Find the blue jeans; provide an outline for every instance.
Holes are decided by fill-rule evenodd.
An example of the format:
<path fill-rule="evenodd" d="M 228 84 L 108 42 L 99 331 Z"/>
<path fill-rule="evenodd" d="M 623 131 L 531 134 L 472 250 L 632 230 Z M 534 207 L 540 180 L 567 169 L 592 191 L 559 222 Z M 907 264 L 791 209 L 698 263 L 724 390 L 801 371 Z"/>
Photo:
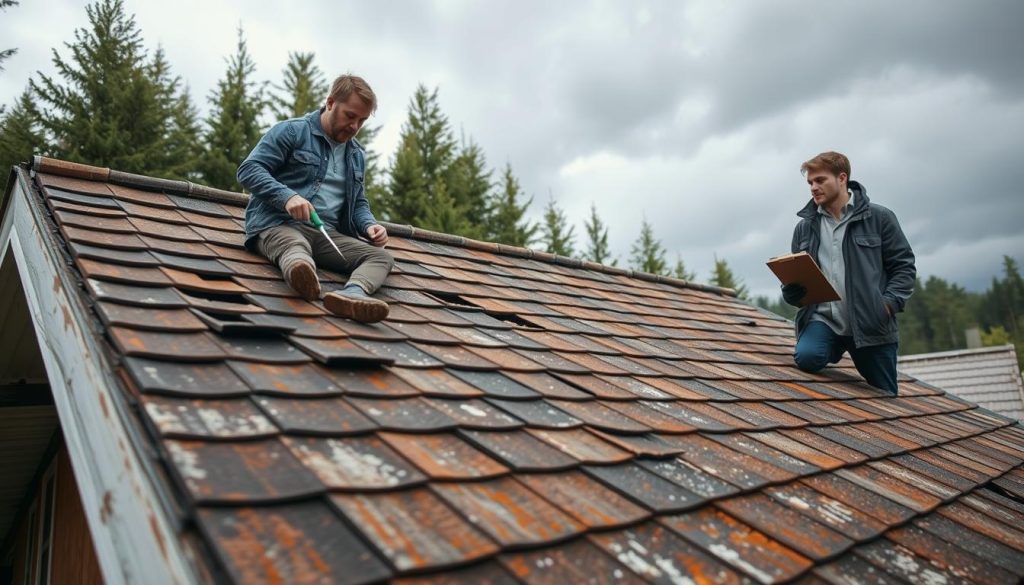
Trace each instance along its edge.
<path fill-rule="evenodd" d="M 811 321 L 802 332 L 797 342 L 794 354 L 795 363 L 800 370 L 815 373 L 823 369 L 830 363 L 836 363 L 848 351 L 858 371 L 870 385 L 895 395 L 897 394 L 897 343 L 856 348 L 852 336 L 839 336 L 825 323 L 818 321 Z"/>

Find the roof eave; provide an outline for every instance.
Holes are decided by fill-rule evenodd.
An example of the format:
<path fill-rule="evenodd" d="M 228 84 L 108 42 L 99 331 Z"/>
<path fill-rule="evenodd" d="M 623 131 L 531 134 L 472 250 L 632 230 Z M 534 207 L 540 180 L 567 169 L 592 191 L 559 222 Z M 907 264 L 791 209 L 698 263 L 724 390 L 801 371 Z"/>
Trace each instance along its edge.
<path fill-rule="evenodd" d="M 47 226 L 42 206 L 31 197 L 32 188 L 27 170 L 15 169 L 4 206 L 0 228 L 0 263 L 11 252 L 14 256 L 47 373 L 94 546 L 106 583 L 137 583 L 144 576 L 148 583 L 191 583 L 199 581 L 184 549 L 153 481 L 150 461 L 136 449 L 141 442 L 131 436 L 137 432 L 103 351 L 88 326 L 87 309 L 75 291 L 78 285 L 60 257 L 57 241 Z"/>

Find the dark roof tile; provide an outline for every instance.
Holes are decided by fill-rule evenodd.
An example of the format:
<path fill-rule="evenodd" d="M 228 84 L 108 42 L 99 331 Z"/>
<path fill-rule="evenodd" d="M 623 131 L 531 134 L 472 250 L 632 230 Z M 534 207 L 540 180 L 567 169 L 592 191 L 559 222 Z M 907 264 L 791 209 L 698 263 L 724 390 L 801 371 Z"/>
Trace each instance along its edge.
<path fill-rule="evenodd" d="M 975 531 L 945 516 L 938 514 L 934 514 L 915 519 L 913 525 L 957 546 L 989 563 L 1000 567 L 1015 574 L 1019 578 L 1024 577 L 1024 554 L 990 537 Z"/>
<path fill-rule="evenodd" d="M 578 533 L 584 529 L 584 525 L 562 512 L 517 481 L 511 478 L 500 478 L 481 482 L 465 483 L 442 483 L 432 484 L 431 488 L 454 508 L 459 510 L 478 528 L 504 547 L 531 544 L 541 544 L 559 540 Z"/>
<path fill-rule="evenodd" d="M 175 471 L 193 499 L 200 503 L 246 503 L 279 501 L 313 494 L 324 489 L 319 481 L 276 439 L 236 442 L 185 441 L 168 439 L 164 443 Z"/>
<path fill-rule="evenodd" d="M 796 474 L 774 466 L 752 456 L 735 451 L 707 438 L 688 434 L 685 438 L 688 447 L 680 457 L 706 472 L 744 489 L 753 489 L 771 482 L 786 481 L 792 479 Z"/>
<path fill-rule="evenodd" d="M 721 561 L 763 583 L 768 583 L 789 580 L 814 565 L 812 561 L 724 513 L 710 508 L 674 516 L 660 517 L 660 522 Z"/>
<path fill-rule="evenodd" d="M 353 340 L 353 343 L 375 355 L 383 359 L 392 360 L 395 365 L 404 367 L 427 368 L 441 367 L 445 364 L 405 342 L 389 342 L 362 340 Z"/>
<path fill-rule="evenodd" d="M 456 421 L 440 411 L 433 408 L 425 401 L 419 398 L 396 399 L 392 398 L 376 399 L 360 397 L 352 397 L 347 400 L 355 406 L 364 414 L 376 422 L 384 429 L 399 431 L 435 431 L 457 427 Z"/>
<path fill-rule="evenodd" d="M 940 504 L 941 500 L 930 493 L 908 484 L 876 469 L 867 465 L 861 465 L 857 467 L 837 470 L 834 474 L 846 480 L 911 509 L 919 513 L 929 512 Z"/>
<path fill-rule="evenodd" d="M 653 522 L 648 522 L 628 529 L 591 535 L 589 539 L 638 575 L 654 583 L 712 583 L 724 585 L 738 585 L 749 582 L 747 578 L 684 540 L 668 529 Z"/>
<path fill-rule="evenodd" d="M 239 583 L 306 583 L 329 582 L 347 585 L 369 584 L 390 576 L 391 570 L 370 549 L 359 536 L 321 501 L 260 508 L 201 508 L 198 512 L 199 526 L 213 544 L 214 549 L 233 581 Z M 287 543 L 287 554 L 280 554 L 283 542 Z"/>
<path fill-rule="evenodd" d="M 933 567 L 971 583 L 981 583 L 991 585 L 1017 582 L 1021 577 L 992 564 L 915 526 L 906 526 L 887 532 L 887 538 L 931 563 Z"/>
<path fill-rule="evenodd" d="M 76 261 L 78 267 L 86 278 L 136 285 L 161 287 L 162 286 L 172 286 L 172 281 L 158 268 L 136 267 L 114 264 L 81 258 Z"/>
<path fill-rule="evenodd" d="M 820 492 L 801 482 L 794 482 L 785 485 L 768 487 L 764 493 L 786 506 L 811 518 L 856 541 L 864 541 L 875 537 L 885 531 L 887 524 L 853 507 Z"/>
<path fill-rule="evenodd" d="M 1024 531 L 1012 525 L 1019 521 L 1019 515 L 1012 510 L 1001 506 L 995 502 L 979 495 L 975 492 L 950 505 L 940 508 L 939 513 L 953 521 L 965 526 L 981 534 L 1010 546 L 1024 554 Z"/>
<path fill-rule="evenodd" d="M 108 333 L 115 345 L 124 355 L 180 361 L 217 361 L 226 357 L 226 352 L 213 338 L 202 332 L 179 333 L 160 331 L 146 331 L 117 326 L 108 328 Z"/>
<path fill-rule="evenodd" d="M 579 539 L 557 548 L 502 555 L 500 561 L 509 571 L 524 582 L 533 585 L 561 585 L 569 583 L 588 583 L 596 585 L 638 585 L 645 582 L 623 565 L 585 539 Z"/>
<path fill-rule="evenodd" d="M 651 431 L 651 428 L 634 419 L 624 415 L 619 411 L 612 409 L 598 401 L 582 401 L 548 400 L 549 403 L 579 419 L 591 427 L 618 433 L 642 433 Z"/>
<path fill-rule="evenodd" d="M 896 544 L 887 540 L 883 539 L 856 549 L 857 555 L 871 563 L 894 578 L 911 583 L 942 583 L 946 585 L 967 585 L 970 581 L 959 578 L 952 574 L 945 571 L 921 558 L 905 547 Z"/>
<path fill-rule="evenodd" d="M 312 362 L 311 358 L 286 340 L 269 337 L 244 337 L 210 336 L 223 350 L 227 358 L 235 360 L 257 362 L 268 364 L 298 364 Z"/>
<path fill-rule="evenodd" d="M 268 436 L 278 434 L 278 428 L 248 399 L 217 400 L 211 399 L 184 399 L 149 395 L 142 398 L 141 402 L 151 421 L 162 436 L 191 439 L 236 439 Z"/>
<path fill-rule="evenodd" d="M 157 267 L 162 263 L 152 253 L 141 250 L 129 250 L 103 247 L 71 242 L 68 247 L 75 258 L 97 260 L 104 263 L 138 267 Z"/>
<path fill-rule="evenodd" d="M 516 399 L 527 399 L 540 398 L 539 394 L 526 386 L 498 372 L 478 372 L 452 371 L 455 376 L 473 387 L 478 389 L 485 395 L 497 398 Z"/>
<path fill-rule="evenodd" d="M 459 433 L 475 445 L 484 450 L 510 467 L 518 471 L 556 470 L 569 468 L 578 465 L 577 460 L 524 431 L 520 430 L 491 432 L 485 431 L 463 430 Z"/>
<path fill-rule="evenodd" d="M 426 397 L 430 396 L 454 398 L 477 397 L 485 395 L 483 390 L 463 380 L 442 368 L 420 369 L 394 367 L 389 370 Z"/>
<path fill-rule="evenodd" d="M 358 490 L 385 490 L 408 486 L 425 482 L 427 478 L 414 466 L 402 457 L 375 435 L 347 437 L 343 439 L 286 437 L 282 439 L 285 444 L 304 465 L 315 474 L 328 489 L 349 491 Z"/>
<path fill-rule="evenodd" d="M 829 527 L 782 504 L 762 494 L 754 494 L 720 501 L 715 504 L 731 515 L 809 558 L 819 561 L 835 556 L 853 546 L 854 542 Z"/>
<path fill-rule="evenodd" d="M 386 365 L 394 364 L 394 359 L 363 348 L 352 341 L 344 338 L 312 338 L 293 336 L 290 338 L 290 343 L 322 364 L 336 367 L 341 366 L 360 367 Z"/>
<path fill-rule="evenodd" d="M 555 398 L 573 400 L 586 399 L 591 397 L 590 393 L 582 391 L 574 385 L 564 381 L 563 376 L 558 377 L 543 373 L 503 372 L 507 376 L 540 394 L 548 398 Z"/>
<path fill-rule="evenodd" d="M 124 359 L 125 366 L 134 381 L 143 392 L 168 394 L 193 397 L 222 397 L 246 395 L 250 394 L 250 388 L 224 364 L 193 364 L 175 363 L 142 358 L 128 357 Z"/>
<path fill-rule="evenodd" d="M 392 585 L 520 585 L 520 581 L 511 576 L 504 568 L 495 561 L 489 561 L 470 566 L 441 573 L 433 573 L 420 576 L 412 576 L 393 580 Z"/>
<path fill-rule="evenodd" d="M 208 329 L 207 325 L 186 309 L 164 309 L 148 307 L 147 308 L 104 302 L 97 302 L 95 307 L 102 321 L 108 326 L 123 326 L 136 329 L 146 329 L 160 331 L 193 332 L 204 331 Z"/>
<path fill-rule="evenodd" d="M 582 421 L 557 408 L 547 401 L 542 399 L 521 401 L 517 400 L 504 400 L 488 398 L 487 401 L 504 411 L 534 427 L 547 428 L 569 428 L 583 425 Z"/>
<path fill-rule="evenodd" d="M 331 501 L 373 544 L 400 571 L 448 566 L 473 560 L 498 552 L 498 546 L 455 513 L 432 492 L 424 488 L 415 488 L 395 492 L 357 495 L 337 494 L 331 496 Z"/>
<path fill-rule="evenodd" d="M 618 447 L 583 429 L 556 430 L 552 429 L 527 429 L 528 433 L 582 463 L 599 464 L 605 464 L 622 462 L 631 458 L 631 453 Z"/>
<path fill-rule="evenodd" d="M 291 397 L 275 397 L 267 396 L 255 398 L 256 402 L 271 419 L 285 432 L 295 434 L 309 434 L 334 436 L 365 432 L 379 427 L 342 398 L 330 398 L 297 400 Z"/>
<path fill-rule="evenodd" d="M 568 471 L 563 473 L 543 474 L 524 474 L 518 478 L 528 487 L 582 523 L 589 529 L 613 527 L 632 523 L 648 517 L 649 513 L 616 492 L 604 486 L 580 471 Z"/>
<path fill-rule="evenodd" d="M 634 463 L 625 463 L 611 466 L 588 466 L 583 468 L 592 476 L 631 499 L 658 513 L 665 513 L 690 509 L 705 499 L 685 489 L 679 484 L 672 482 Z"/>
<path fill-rule="evenodd" d="M 448 480 L 486 478 L 506 474 L 508 469 L 473 447 L 453 433 L 443 433 L 416 435 L 397 433 L 380 433 L 378 436 L 415 465 L 429 477 L 434 480 Z"/>
<path fill-rule="evenodd" d="M 324 371 L 311 364 L 290 365 L 286 364 L 273 364 L 243 361 L 228 361 L 227 365 L 256 392 L 285 395 L 314 396 L 336 395 L 342 392 L 340 388 L 334 384 L 324 375 Z"/>

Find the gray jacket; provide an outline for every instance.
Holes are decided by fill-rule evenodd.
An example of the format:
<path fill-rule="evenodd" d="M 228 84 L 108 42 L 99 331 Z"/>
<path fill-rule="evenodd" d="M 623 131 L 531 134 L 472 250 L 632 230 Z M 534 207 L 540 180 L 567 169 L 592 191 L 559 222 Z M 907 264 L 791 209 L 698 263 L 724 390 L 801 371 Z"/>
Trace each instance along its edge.
<path fill-rule="evenodd" d="M 916 276 L 915 257 L 894 213 L 885 207 L 871 203 L 863 186 L 854 180 L 847 185 L 855 194 L 854 205 L 843 243 L 846 291 L 839 291 L 847 305 L 855 346 L 860 347 L 898 342 L 898 329 L 895 315 L 903 310 L 913 291 Z M 812 199 L 797 215 L 802 218 L 795 228 L 791 248 L 792 252 L 804 251 L 816 259 L 820 242 L 820 217 Z M 809 322 L 813 307 L 804 307 L 799 310 L 795 321 L 797 337 Z M 892 310 L 892 318 L 886 313 L 885 304 Z"/>

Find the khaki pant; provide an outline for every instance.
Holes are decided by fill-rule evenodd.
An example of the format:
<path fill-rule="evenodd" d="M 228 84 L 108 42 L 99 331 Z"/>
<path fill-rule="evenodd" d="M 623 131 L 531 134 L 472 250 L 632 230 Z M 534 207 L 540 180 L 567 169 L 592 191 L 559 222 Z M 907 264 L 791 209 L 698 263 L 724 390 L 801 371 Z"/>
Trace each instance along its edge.
<path fill-rule="evenodd" d="M 349 282 L 358 284 L 369 294 L 376 292 L 389 274 L 394 262 L 389 252 L 361 240 L 341 234 L 332 228 L 324 227 L 345 258 L 340 256 L 318 229 L 310 225 L 296 223 L 274 226 L 259 233 L 256 245 L 258 251 L 285 272 L 294 262 L 305 261 L 326 269 L 350 275 Z"/>

